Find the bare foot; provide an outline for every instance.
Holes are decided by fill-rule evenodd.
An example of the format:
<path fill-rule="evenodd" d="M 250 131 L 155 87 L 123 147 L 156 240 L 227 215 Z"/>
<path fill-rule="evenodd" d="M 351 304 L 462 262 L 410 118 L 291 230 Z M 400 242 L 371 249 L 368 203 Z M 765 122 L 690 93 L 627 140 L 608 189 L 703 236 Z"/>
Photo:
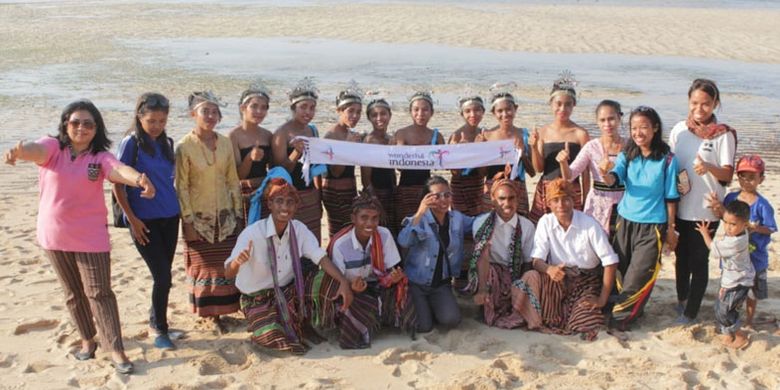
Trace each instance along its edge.
<path fill-rule="evenodd" d="M 747 347 L 749 343 L 749 339 L 743 331 L 739 330 L 735 333 L 733 342 L 729 346 L 729 347 L 735 349 L 743 349 Z"/>
<path fill-rule="evenodd" d="M 733 343 L 735 338 L 734 335 L 728 334 L 724 334 L 720 337 L 720 341 L 722 345 L 730 348 L 731 347 Z"/>

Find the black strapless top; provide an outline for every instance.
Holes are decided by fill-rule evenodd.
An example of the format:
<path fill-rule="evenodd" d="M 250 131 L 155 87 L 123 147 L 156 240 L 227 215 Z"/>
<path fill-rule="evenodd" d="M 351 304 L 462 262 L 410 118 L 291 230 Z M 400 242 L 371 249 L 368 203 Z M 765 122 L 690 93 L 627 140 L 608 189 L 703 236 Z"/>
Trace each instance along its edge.
<path fill-rule="evenodd" d="M 259 161 L 253 161 L 251 167 L 249 174 L 247 178 L 248 179 L 264 177 L 266 176 L 270 159 L 271 153 L 271 146 L 259 146 L 264 152 L 263 158 Z M 249 147 L 245 148 L 239 148 L 240 155 L 240 159 L 243 160 L 252 151 L 253 147 Z"/>
<path fill-rule="evenodd" d="M 330 165 L 329 167 L 328 165 L 327 178 L 332 179 L 353 178 L 355 177 L 355 167 L 353 166 L 345 166 L 345 168 L 341 175 L 337 177 L 333 175 L 330 169 Z"/>
<path fill-rule="evenodd" d="M 543 180 L 552 180 L 561 177 L 560 166 L 556 158 L 558 153 L 565 148 L 565 142 L 550 142 L 543 144 L 544 169 L 543 176 Z M 576 157 L 581 149 L 581 147 L 578 143 L 570 142 L 570 152 L 569 163 L 571 163 Z"/>
<path fill-rule="evenodd" d="M 390 168 L 371 168 L 371 183 L 374 188 L 379 189 L 390 189 L 394 187 L 396 182 L 395 170 Z"/>

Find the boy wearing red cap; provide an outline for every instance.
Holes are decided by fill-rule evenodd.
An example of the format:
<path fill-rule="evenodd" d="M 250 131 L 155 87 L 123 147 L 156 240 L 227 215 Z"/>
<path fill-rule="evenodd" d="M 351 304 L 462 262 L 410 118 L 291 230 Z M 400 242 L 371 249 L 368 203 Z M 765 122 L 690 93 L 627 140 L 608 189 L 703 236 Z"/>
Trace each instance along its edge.
<path fill-rule="evenodd" d="M 750 205 L 750 217 L 748 226 L 750 246 L 750 258 L 756 273 L 753 287 L 748 296 L 746 310 L 746 327 L 752 326 L 758 300 L 762 300 L 768 297 L 767 277 L 768 259 L 768 246 L 771 240 L 770 235 L 777 231 L 773 208 L 767 199 L 758 193 L 757 189 L 764 179 L 765 165 L 762 159 L 757 155 L 745 155 L 739 159 L 736 170 L 739 182 L 740 190 L 727 194 L 722 205 L 726 205 L 737 199 Z M 722 215 L 724 208 L 720 205 L 715 205 L 714 210 L 716 214 Z"/>

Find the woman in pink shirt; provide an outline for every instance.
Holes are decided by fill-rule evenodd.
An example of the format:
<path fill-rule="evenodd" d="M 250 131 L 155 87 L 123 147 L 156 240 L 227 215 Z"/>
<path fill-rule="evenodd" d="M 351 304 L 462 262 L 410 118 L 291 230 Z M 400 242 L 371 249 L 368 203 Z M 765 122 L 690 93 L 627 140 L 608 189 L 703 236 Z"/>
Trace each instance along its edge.
<path fill-rule="evenodd" d="M 155 188 L 146 176 L 121 163 L 108 151 L 111 141 L 107 138 L 105 125 L 99 110 L 89 100 L 78 100 L 68 105 L 63 111 L 56 136 L 41 138 L 34 142 L 20 142 L 5 154 L 5 162 L 13 166 L 17 160 L 31 161 L 39 166 L 39 194 L 40 200 L 37 225 L 37 239 L 52 263 L 64 290 L 68 309 L 82 339 L 82 348 L 73 355 L 78 360 L 94 359 L 97 344 L 94 339 L 96 334 L 95 319 L 100 330 L 102 347 L 112 349 L 112 361 L 118 373 L 127 374 L 133 372 L 133 365 L 124 353 L 116 298 L 110 286 L 110 248 L 104 192 L 104 180 L 142 188 L 142 197 L 154 198 Z"/>

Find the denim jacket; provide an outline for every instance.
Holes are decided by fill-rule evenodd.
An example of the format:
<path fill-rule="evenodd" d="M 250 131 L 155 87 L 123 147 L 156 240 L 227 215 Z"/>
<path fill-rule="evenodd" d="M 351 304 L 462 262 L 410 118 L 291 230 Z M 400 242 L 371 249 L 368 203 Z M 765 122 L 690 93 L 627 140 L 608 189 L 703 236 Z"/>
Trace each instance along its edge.
<path fill-rule="evenodd" d="M 421 219 L 418 225 L 412 225 L 413 216 L 403 219 L 402 228 L 397 241 L 400 246 L 409 250 L 404 260 L 404 270 L 410 281 L 416 284 L 430 286 L 436 265 L 440 246 L 440 242 L 437 236 L 439 227 L 429 209 Z M 444 279 L 459 276 L 464 256 L 464 235 L 471 234 L 474 217 L 467 216 L 455 210 L 448 211 L 450 242 L 446 250 L 449 260 L 449 270 L 445 263 L 442 275 Z M 453 275 L 449 275 L 451 270 Z"/>

